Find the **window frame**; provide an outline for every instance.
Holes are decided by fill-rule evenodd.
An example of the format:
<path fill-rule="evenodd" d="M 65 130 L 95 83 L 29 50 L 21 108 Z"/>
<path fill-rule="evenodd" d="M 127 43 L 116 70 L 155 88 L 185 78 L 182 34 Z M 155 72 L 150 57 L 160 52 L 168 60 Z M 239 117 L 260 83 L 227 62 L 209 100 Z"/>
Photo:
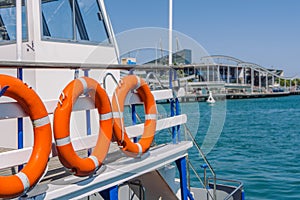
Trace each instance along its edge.
<path fill-rule="evenodd" d="M 40 10 L 40 14 L 39 12 L 40 18 L 40 31 L 41 39 L 42 41 L 53 42 L 59 42 L 73 44 L 93 45 L 108 46 L 113 46 L 113 42 L 111 41 L 111 37 L 109 32 L 108 30 L 108 26 L 104 17 L 102 23 L 103 23 L 103 27 L 105 34 L 106 38 L 102 41 L 101 42 L 86 40 L 78 39 L 77 34 L 79 31 L 77 26 L 76 19 L 77 15 L 76 15 L 74 3 L 77 2 L 78 5 L 78 0 L 72 0 L 73 7 L 71 8 L 72 16 L 72 33 L 73 37 L 72 39 L 56 38 L 51 36 L 51 32 L 50 31 L 50 36 L 45 36 L 43 27 L 44 25 L 43 13 L 42 4 L 42 0 L 39 0 Z M 98 10 L 101 14 L 103 16 L 103 12 L 101 8 L 100 4 L 98 0 L 94 0 L 94 1 L 97 5 Z M 80 14 L 80 7 L 78 7 Z M 86 30 L 86 26 L 84 25 L 85 26 L 85 30 Z M 103 42 L 103 41 L 107 41 L 108 42 Z"/>
<path fill-rule="evenodd" d="M 27 23 L 24 23 L 26 27 L 26 38 L 23 37 L 24 36 L 23 33 L 24 30 L 23 27 L 22 28 L 22 42 L 28 42 L 29 40 L 29 28 L 28 13 L 27 0 L 23 0 L 22 3 L 22 8 L 23 6 L 23 2 L 24 4 L 24 10 L 25 8 L 24 14 L 26 22 Z M 16 44 L 16 39 L 12 39 L 8 40 L 0 40 L 0 46 L 5 45 Z M 10 6 L 15 8 L 15 13 L 17 12 L 16 9 L 16 3 L 15 6 Z M 22 17 L 22 26 L 23 26 L 24 17 L 23 19 Z M 16 30 L 17 30 L 17 24 L 15 24 L 15 26 Z M 15 33 L 17 36 L 17 31 L 16 31 Z M 22 15 L 23 17 L 23 12 L 21 13 Z"/>

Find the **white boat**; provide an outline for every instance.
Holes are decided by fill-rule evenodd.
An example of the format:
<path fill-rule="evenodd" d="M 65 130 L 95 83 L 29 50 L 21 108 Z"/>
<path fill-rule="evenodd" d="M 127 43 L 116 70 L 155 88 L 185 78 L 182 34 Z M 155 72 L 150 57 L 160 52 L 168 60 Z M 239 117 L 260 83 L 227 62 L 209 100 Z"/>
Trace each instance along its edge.
<path fill-rule="evenodd" d="M 0 85 L 0 198 L 37 199 L 141 199 L 244 199 L 243 184 L 235 181 L 217 179 L 214 171 L 186 126 L 187 115 L 178 113 L 157 120 L 155 116 L 147 113 L 146 120 L 156 120 L 155 131 L 171 129 L 172 133 L 172 142 L 152 146 L 146 151 L 135 157 L 130 157 L 120 150 L 119 145 L 116 141 L 110 141 L 110 147 L 103 162 L 97 164 L 93 157 L 89 156 L 90 149 L 95 149 L 99 129 L 108 127 L 99 127 L 98 122 L 105 114 L 106 119 L 118 119 L 122 116 L 121 111 L 98 115 L 94 100 L 86 88 L 87 81 L 82 76 L 89 77 L 98 82 L 104 87 L 109 97 L 113 99 L 113 93 L 118 86 L 120 78 L 120 70 L 127 70 L 131 71 L 146 68 L 144 66 L 118 65 L 118 48 L 110 21 L 103 0 L 59 0 L 21 1 L 0 0 L 0 70 L 0 82 L 5 84 Z M 31 111 L 39 102 L 31 101 L 25 105 L 23 100 L 17 96 L 12 96 L 16 99 L 20 99 L 21 105 L 7 96 L 11 93 L 12 88 L 17 88 L 10 82 L 3 82 L 5 75 L 16 77 L 22 80 L 22 87 L 16 92 L 24 95 L 33 90 L 40 98 L 52 125 L 55 109 L 69 99 L 63 88 L 73 80 L 79 80 L 82 84 L 85 91 L 77 100 L 73 108 L 70 125 L 70 136 L 61 139 L 53 138 L 48 140 L 52 146 L 48 161 L 39 163 L 41 153 L 45 156 L 47 147 L 40 144 L 38 152 L 36 142 L 45 142 L 46 136 L 37 137 L 33 130 L 49 125 L 48 117 L 33 119 Z M 59 147 L 71 144 L 74 150 L 83 157 L 91 158 L 95 165 L 95 172 L 87 176 L 79 177 L 68 172 L 58 158 L 62 159 L 62 155 L 58 153 Z M 122 127 L 122 134 L 125 129 L 128 137 L 133 139 L 143 137 L 145 127 L 143 123 L 135 125 L 135 104 L 142 104 L 142 98 L 133 91 L 127 97 L 124 104 L 132 109 L 133 125 Z M 178 110 L 178 98 L 171 89 L 151 91 L 155 101 L 171 100 L 172 108 Z M 202 170 L 192 166 L 187 158 L 190 148 L 197 148 L 204 164 Z M 25 165 L 24 169 L 31 164 L 33 160 L 41 166 L 47 166 L 40 176 L 39 170 L 24 171 L 20 166 Z M 197 187 L 190 187 L 189 172 L 195 173 L 199 180 Z M 179 140 L 180 129 L 185 135 L 188 141 Z M 23 187 L 21 193 L 13 191 L 19 184 Z M 161 68 L 161 66 L 152 66 L 151 69 Z M 200 178 L 200 174 L 204 173 L 204 177 Z M 26 95 L 30 99 L 35 97 Z M 40 111 L 33 114 L 39 115 Z M 25 86 L 26 91 L 22 91 Z"/>
<path fill-rule="evenodd" d="M 212 93 L 213 92 L 209 91 L 209 95 L 207 101 L 205 102 L 212 104 L 216 103 L 215 102 L 215 99 L 213 98 Z"/>

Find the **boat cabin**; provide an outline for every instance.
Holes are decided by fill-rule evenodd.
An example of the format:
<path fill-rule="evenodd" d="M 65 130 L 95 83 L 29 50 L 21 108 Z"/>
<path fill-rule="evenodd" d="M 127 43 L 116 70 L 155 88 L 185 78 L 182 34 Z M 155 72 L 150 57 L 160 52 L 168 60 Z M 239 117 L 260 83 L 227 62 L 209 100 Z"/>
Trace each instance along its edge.
<path fill-rule="evenodd" d="M 81 63 L 102 64 L 117 63 L 117 48 L 111 24 L 107 15 L 103 1 L 93 0 L 50 0 L 32 1 L 24 0 L 20 1 L 4 0 L 0 0 L 0 60 L 7 61 L 22 61 L 39 62 L 62 63 Z"/>

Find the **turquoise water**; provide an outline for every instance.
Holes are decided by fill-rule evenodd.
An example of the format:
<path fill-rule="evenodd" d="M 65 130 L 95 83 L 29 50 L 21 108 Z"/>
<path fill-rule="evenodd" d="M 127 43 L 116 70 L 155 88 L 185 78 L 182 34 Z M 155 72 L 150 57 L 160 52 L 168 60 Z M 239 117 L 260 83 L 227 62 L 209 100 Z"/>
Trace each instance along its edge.
<path fill-rule="evenodd" d="M 300 199 L 300 96 L 288 96 L 288 97 L 253 99 L 232 100 L 218 101 L 215 105 L 211 106 L 205 102 L 185 103 L 181 103 L 181 110 L 188 115 L 188 126 L 198 143 L 202 148 L 215 171 L 218 178 L 228 179 L 241 181 L 244 185 L 245 195 L 247 200 L 265 200 Z M 189 150 L 189 159 L 201 177 L 203 177 L 203 170 L 200 166 L 204 163 L 195 148 Z M 167 131 L 160 131 L 156 137 L 156 141 L 159 143 L 171 142 L 171 134 Z M 157 104 L 160 115 L 170 115 L 170 106 L 167 104 Z M 195 175 L 191 172 L 191 185 L 195 187 L 201 187 Z M 141 106 L 139 110 L 144 110 Z M 131 121 L 129 117 L 127 121 Z"/>
<path fill-rule="evenodd" d="M 223 102 L 219 102 L 215 105 L 211 106 L 206 103 L 186 103 L 182 104 L 182 112 L 188 113 L 189 123 L 189 127 L 196 137 L 197 141 L 201 146 L 208 131 L 211 136 L 211 140 L 206 144 L 214 145 L 211 151 L 207 152 L 207 157 L 214 169 L 218 178 L 233 179 L 243 182 L 246 198 L 250 200 L 259 199 L 300 199 L 300 96 L 290 96 L 288 97 L 257 99 L 229 100 Z M 197 152 L 192 150 L 189 158 L 200 174 L 202 173 L 200 166 L 203 162 L 199 158 Z M 192 185 L 200 187 L 194 175 L 191 174 Z M 224 123 L 223 129 L 213 128 L 222 126 L 223 119 Z M 219 130 L 220 135 L 212 132 Z M 204 151 L 207 146 L 203 145 Z"/>

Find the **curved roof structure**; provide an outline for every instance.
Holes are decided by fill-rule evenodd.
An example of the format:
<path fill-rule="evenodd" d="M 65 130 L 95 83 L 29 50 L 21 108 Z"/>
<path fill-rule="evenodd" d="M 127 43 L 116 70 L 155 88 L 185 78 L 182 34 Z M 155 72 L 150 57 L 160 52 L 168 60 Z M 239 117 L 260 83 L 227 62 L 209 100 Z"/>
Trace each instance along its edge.
<path fill-rule="evenodd" d="M 210 56 L 206 56 L 201 58 L 207 60 L 209 59 L 214 61 L 214 63 L 216 59 L 217 60 L 219 61 L 220 59 L 230 61 L 228 62 L 233 62 L 239 64 L 237 63 L 242 63 L 243 61 L 234 57 L 223 55 L 212 55 Z M 219 63 L 218 61 L 217 63 Z"/>
<path fill-rule="evenodd" d="M 208 56 L 202 57 L 203 61 L 213 61 L 213 63 L 211 62 L 210 64 L 227 64 L 224 62 L 220 62 L 220 60 L 225 61 L 223 60 L 230 62 L 235 63 L 235 65 L 243 67 L 247 67 L 255 70 L 267 73 L 271 75 L 282 79 L 292 80 L 296 77 L 287 77 L 281 76 L 277 74 L 262 66 L 255 63 L 250 62 L 246 62 L 239 59 L 231 56 L 221 55 L 210 55 L 212 56 Z"/>

